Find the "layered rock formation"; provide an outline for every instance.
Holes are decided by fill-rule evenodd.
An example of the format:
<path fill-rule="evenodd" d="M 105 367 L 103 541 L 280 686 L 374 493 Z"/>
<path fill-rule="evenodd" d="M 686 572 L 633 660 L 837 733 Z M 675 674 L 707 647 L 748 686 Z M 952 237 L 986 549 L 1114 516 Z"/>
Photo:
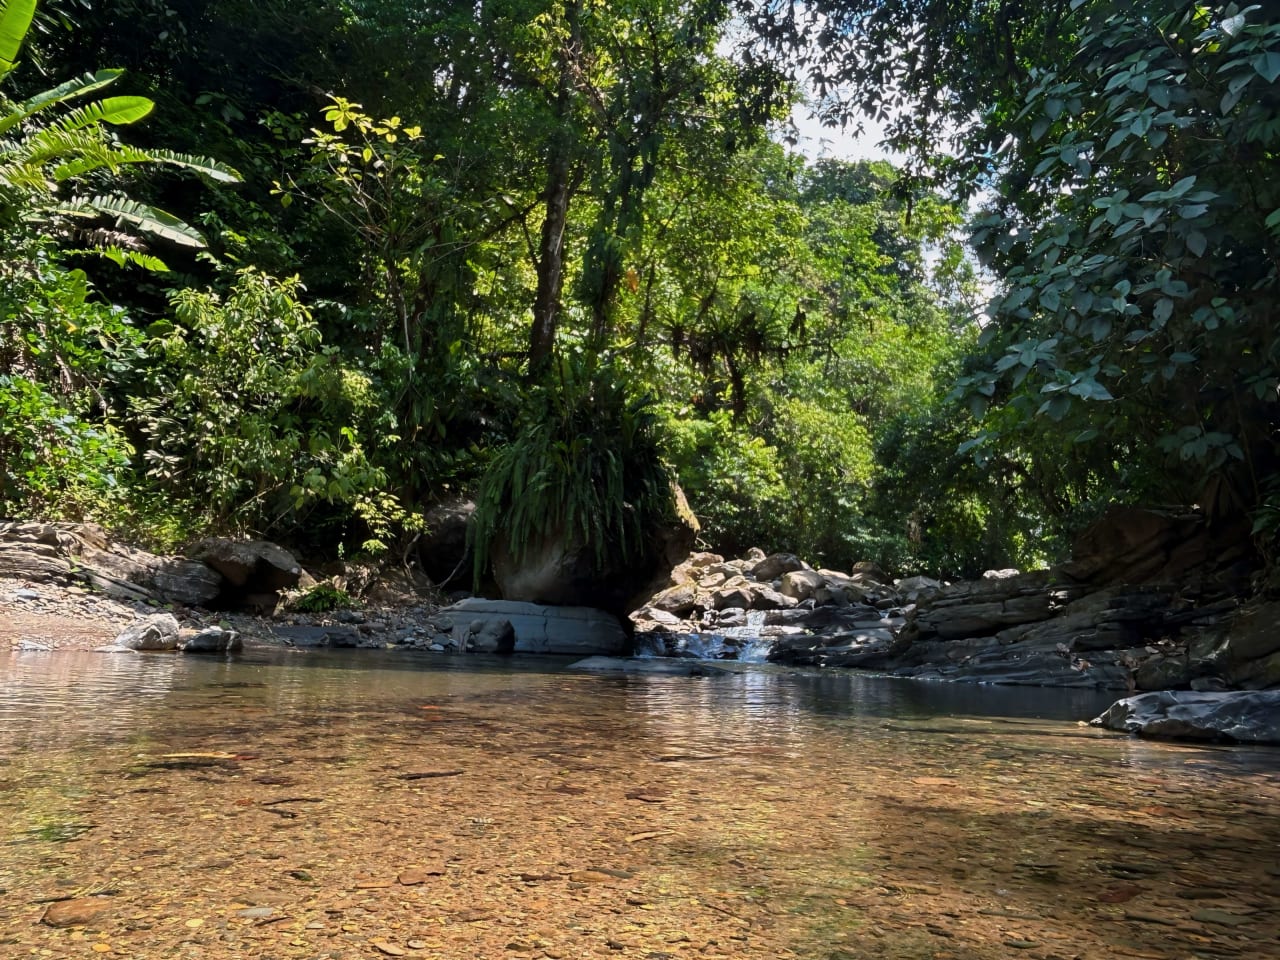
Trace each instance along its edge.
<path fill-rule="evenodd" d="M 849 573 L 813 569 L 794 556 L 755 553 L 737 561 L 699 553 L 673 571 L 673 580 L 632 615 L 647 649 L 661 654 L 733 657 L 748 649 L 756 657 L 782 663 L 870 668 L 900 676 L 961 681 L 1128 690 L 1263 688 L 1280 686 L 1280 603 L 1261 601 L 1242 609 L 1239 598 L 1248 591 L 1252 552 L 1234 531 L 1212 531 L 1198 514 L 1171 514 L 1125 508 L 1112 510 L 1079 538 L 1070 562 L 1038 572 L 992 571 L 979 580 L 947 585 L 919 577 L 892 583 L 872 565 L 860 565 Z"/>

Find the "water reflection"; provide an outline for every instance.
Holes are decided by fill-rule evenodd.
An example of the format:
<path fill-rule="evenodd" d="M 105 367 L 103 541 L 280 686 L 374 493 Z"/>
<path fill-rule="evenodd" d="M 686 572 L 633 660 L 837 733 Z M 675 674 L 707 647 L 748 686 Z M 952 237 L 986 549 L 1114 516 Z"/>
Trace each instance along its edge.
<path fill-rule="evenodd" d="M 1079 726 L 1108 701 L 1096 693 L 912 683 L 853 674 L 744 666 L 718 678 L 604 676 L 568 671 L 566 659 L 494 659 L 371 652 L 257 650 L 238 658 L 17 654 L 0 657 L 0 890 L 0 955 L 71 955 L 67 933 L 36 922 L 49 899 L 86 889 L 116 889 L 110 934 L 122 956 L 364 957 L 376 935 L 424 944 L 412 956 L 646 957 L 679 952 L 879 960 L 938 956 L 986 960 L 994 943 L 1050 943 L 1030 956 L 1140 956 L 1181 960 L 1208 943 L 1217 955 L 1275 955 L 1268 899 L 1280 874 L 1280 751 L 1148 744 Z M 1182 892 L 1211 888 L 1238 927 L 1205 927 Z M 442 862 L 430 884 L 403 884 L 402 867 Z M 1134 930 L 1123 905 L 1139 896 L 1133 912 L 1158 919 Z"/>

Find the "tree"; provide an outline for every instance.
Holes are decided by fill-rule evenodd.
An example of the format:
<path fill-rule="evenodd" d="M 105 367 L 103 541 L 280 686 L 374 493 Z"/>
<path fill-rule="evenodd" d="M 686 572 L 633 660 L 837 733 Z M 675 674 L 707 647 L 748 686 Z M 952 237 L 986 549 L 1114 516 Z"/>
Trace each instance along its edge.
<path fill-rule="evenodd" d="M 1120 480 L 1130 491 L 1198 498 L 1211 513 L 1237 516 L 1262 504 L 1280 462 L 1274 435 L 1278 412 L 1277 265 L 1280 259 L 1280 22 L 1266 20 L 1260 7 L 1146 4 L 1076 3 L 1071 23 L 1078 48 L 1068 64 L 1033 71 L 1018 114 L 1026 135 L 1010 141 L 1001 155 L 997 202 L 979 221 L 975 240 L 1008 283 L 985 337 L 993 364 L 962 381 L 978 412 L 991 401 L 1016 415 L 993 418 L 984 443 L 1010 427 L 1048 421 L 1074 437 L 1080 450 L 1104 461 L 1128 461 L 1140 469 L 1122 471 Z M 1165 467 L 1165 490 L 1150 481 Z"/>

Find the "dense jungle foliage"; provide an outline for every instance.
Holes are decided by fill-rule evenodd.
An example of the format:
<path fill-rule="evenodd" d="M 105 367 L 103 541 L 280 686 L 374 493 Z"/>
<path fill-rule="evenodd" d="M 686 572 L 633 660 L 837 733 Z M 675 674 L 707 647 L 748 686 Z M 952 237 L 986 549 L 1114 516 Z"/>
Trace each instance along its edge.
<path fill-rule="evenodd" d="M 555 521 L 623 540 L 668 509 L 667 479 L 679 480 L 713 550 L 787 549 L 832 567 L 872 558 L 894 572 L 958 576 L 1049 559 L 1108 502 L 1197 503 L 1224 521 L 1247 520 L 1265 556 L 1280 530 L 1276 314 L 1280 234 L 1280 23 L 1271 7 L 1150 0 L 812 0 L 501 0 L 468 4 L 351 0 L 0 0 L 0 515 L 90 518 L 166 547 L 208 531 L 252 532 L 317 553 L 399 555 L 437 501 L 479 496 L 482 530 L 518 541 Z M 847 127 L 879 116 L 902 164 L 803 158 L 787 144 L 795 108 Z"/>

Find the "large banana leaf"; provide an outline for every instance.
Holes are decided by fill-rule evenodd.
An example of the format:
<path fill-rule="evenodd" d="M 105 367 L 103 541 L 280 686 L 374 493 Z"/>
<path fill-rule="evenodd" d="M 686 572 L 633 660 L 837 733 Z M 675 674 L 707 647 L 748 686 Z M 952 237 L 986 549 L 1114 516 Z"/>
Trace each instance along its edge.
<path fill-rule="evenodd" d="M 96 91 L 110 84 L 124 72 L 119 69 L 105 69 L 70 80 L 50 89 L 39 93 L 20 104 L 15 105 L 0 118 L 0 135 L 6 131 L 41 110 Z M 110 100 L 117 99 L 144 100 L 145 98 L 131 97 L 133 98 L 106 98 Z M 120 123 L 125 121 L 107 121 Z"/>
<path fill-rule="evenodd" d="M 183 246 L 198 248 L 204 247 L 204 239 L 194 228 L 169 213 L 120 196 L 97 196 L 89 198 L 76 198 L 56 207 L 54 212 L 66 216 L 91 217 L 103 215 L 115 218 L 117 222 L 129 224 L 138 229 Z"/>
<path fill-rule="evenodd" d="M 12 71 L 16 63 L 18 54 L 35 12 L 36 0 L 0 0 L 0 78 Z"/>

